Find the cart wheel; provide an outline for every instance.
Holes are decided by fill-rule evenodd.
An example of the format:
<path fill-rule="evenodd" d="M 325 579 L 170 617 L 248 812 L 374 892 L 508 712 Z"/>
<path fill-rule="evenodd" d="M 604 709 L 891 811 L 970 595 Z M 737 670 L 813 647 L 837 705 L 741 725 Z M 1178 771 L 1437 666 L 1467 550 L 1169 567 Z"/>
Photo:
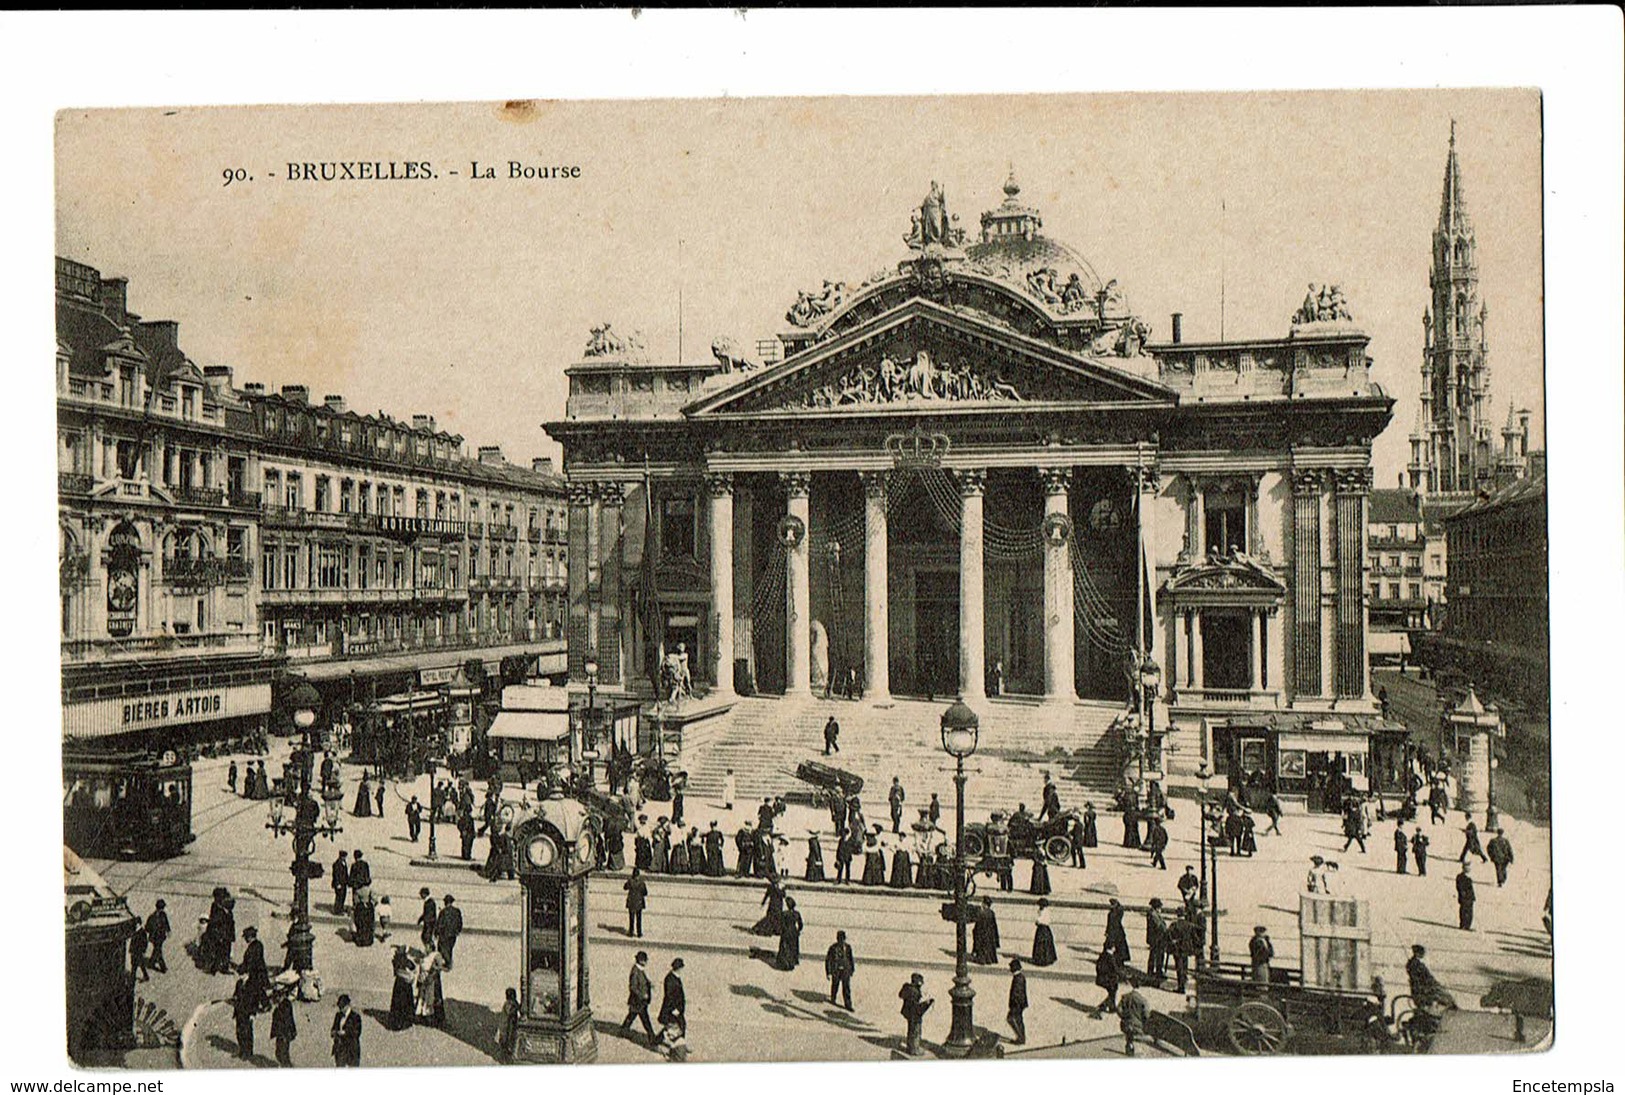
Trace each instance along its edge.
<path fill-rule="evenodd" d="M 1059 835 L 1046 839 L 1043 846 L 1046 857 L 1052 864 L 1064 865 L 1070 862 L 1072 853 L 1072 842 L 1070 837 Z"/>
<path fill-rule="evenodd" d="M 965 833 L 964 846 L 964 855 L 968 858 L 980 858 L 986 853 L 987 845 L 985 834 L 975 830 Z"/>
<path fill-rule="evenodd" d="M 1230 1045 L 1239 1054 L 1248 1056 L 1277 1054 L 1283 1049 L 1288 1030 L 1284 1016 L 1271 1005 L 1256 1000 L 1243 1003 L 1231 1015 L 1227 1023 L 1227 1034 Z"/>
<path fill-rule="evenodd" d="M 1415 1008 L 1406 1008 L 1396 1011 L 1393 1022 L 1393 1029 L 1397 1040 L 1407 1045 L 1415 1044 L 1412 1035 L 1411 1025 L 1416 1015 Z"/>

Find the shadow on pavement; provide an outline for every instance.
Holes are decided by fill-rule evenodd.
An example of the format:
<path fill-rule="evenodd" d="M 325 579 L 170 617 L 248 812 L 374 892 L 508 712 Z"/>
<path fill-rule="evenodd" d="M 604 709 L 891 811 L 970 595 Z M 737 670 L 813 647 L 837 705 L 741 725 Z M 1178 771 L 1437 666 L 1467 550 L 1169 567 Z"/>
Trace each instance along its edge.
<path fill-rule="evenodd" d="M 211 1034 L 206 1037 L 209 1045 L 214 1049 L 234 1060 L 240 1060 L 238 1044 L 233 1040 L 217 1034 Z M 275 1060 L 256 1053 L 247 1062 L 258 1068 L 273 1068 L 278 1067 Z"/>
<path fill-rule="evenodd" d="M 651 1046 L 648 1036 L 638 1027 L 630 1030 L 622 1027 L 619 1023 L 608 1019 L 594 1019 L 593 1025 L 595 1031 L 600 1038 L 611 1038 L 628 1043 L 649 1051 L 652 1056 L 660 1056 Z"/>

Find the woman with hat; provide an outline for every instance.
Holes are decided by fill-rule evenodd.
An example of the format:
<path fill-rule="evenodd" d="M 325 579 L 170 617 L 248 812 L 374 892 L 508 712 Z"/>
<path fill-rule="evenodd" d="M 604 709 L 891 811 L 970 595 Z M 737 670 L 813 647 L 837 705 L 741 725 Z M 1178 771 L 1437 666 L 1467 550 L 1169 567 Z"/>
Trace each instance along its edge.
<path fill-rule="evenodd" d="M 438 951 L 429 951 L 420 962 L 417 973 L 417 994 L 415 1013 L 418 1020 L 437 1027 L 444 1027 L 446 1023 L 441 971 L 445 968 L 445 960 Z"/>
<path fill-rule="evenodd" d="M 1032 854 L 1032 862 L 1031 879 L 1029 891 L 1032 895 L 1043 897 L 1051 893 L 1051 886 L 1047 866 L 1044 861 L 1044 854 L 1041 848 L 1035 848 Z"/>
<path fill-rule="evenodd" d="M 416 1002 L 415 995 L 416 967 L 405 945 L 396 945 L 392 961 L 392 968 L 394 977 L 388 1021 L 389 1029 L 399 1031 L 410 1027 L 414 1021 Z"/>
<path fill-rule="evenodd" d="M 1032 965 L 1043 967 L 1053 965 L 1057 960 L 1057 954 L 1053 932 L 1050 925 L 1049 903 L 1046 898 L 1040 898 L 1035 919 L 1035 926 L 1031 957 Z"/>
<path fill-rule="evenodd" d="M 767 910 L 765 914 L 751 929 L 754 934 L 762 936 L 770 936 L 779 935 L 786 901 L 786 891 L 782 879 L 774 878 L 769 881 L 761 903 Z"/>
<path fill-rule="evenodd" d="M 874 825 L 874 831 L 865 837 L 865 847 L 864 866 L 860 884 L 867 886 L 880 886 L 885 884 L 885 854 L 880 842 L 881 825 Z"/>
<path fill-rule="evenodd" d="M 825 882 L 825 874 L 822 850 L 818 833 L 810 830 L 808 837 L 808 844 L 804 877 L 806 882 Z"/>
<path fill-rule="evenodd" d="M 1091 802 L 1085 802 L 1082 818 L 1082 832 L 1081 845 L 1086 848 L 1093 848 L 1098 846 L 1098 831 L 1096 810 Z"/>
<path fill-rule="evenodd" d="M 797 910 L 795 899 L 786 896 L 784 903 L 784 910 L 780 920 L 779 945 L 777 957 L 777 968 L 784 971 L 794 970 L 800 962 L 800 937 L 805 922 Z"/>

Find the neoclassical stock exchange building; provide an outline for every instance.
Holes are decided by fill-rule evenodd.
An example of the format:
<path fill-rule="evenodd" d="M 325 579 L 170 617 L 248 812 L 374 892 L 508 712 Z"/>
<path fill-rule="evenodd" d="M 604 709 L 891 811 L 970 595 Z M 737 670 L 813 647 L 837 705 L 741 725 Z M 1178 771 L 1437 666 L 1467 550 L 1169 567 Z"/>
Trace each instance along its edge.
<path fill-rule="evenodd" d="M 1047 236 L 1013 176 L 970 240 L 935 183 L 915 211 L 899 264 L 860 283 L 833 281 L 798 295 L 779 338 L 783 359 L 756 364 L 729 338 L 714 343 L 715 360 L 677 364 L 650 361 L 637 335 L 599 327 L 569 375 L 566 417 L 546 427 L 563 446 L 569 490 L 569 629 L 571 678 L 582 683 L 593 660 L 598 688 L 647 695 L 664 657 L 681 650 L 724 738 L 740 710 L 776 703 L 786 723 L 856 680 L 861 702 L 832 708 L 846 723 L 879 706 L 875 732 L 930 711 L 906 701 L 962 695 L 983 717 L 983 742 L 996 747 L 1000 726 L 1021 727 L 1075 756 L 1109 759 L 1070 773 L 1105 792 L 1120 774 L 1189 777 L 1205 762 L 1232 786 L 1269 786 L 1316 809 L 1334 769 L 1360 786 L 1389 779 L 1399 761 L 1372 702 L 1366 651 L 1365 529 L 1372 439 L 1389 423 L 1392 401 L 1371 378 L 1367 342 L 1335 286 L 1311 290 L 1280 338 L 1185 342 L 1175 314 L 1168 341 L 1153 343 L 1115 280 L 1103 280 L 1077 252 Z"/>

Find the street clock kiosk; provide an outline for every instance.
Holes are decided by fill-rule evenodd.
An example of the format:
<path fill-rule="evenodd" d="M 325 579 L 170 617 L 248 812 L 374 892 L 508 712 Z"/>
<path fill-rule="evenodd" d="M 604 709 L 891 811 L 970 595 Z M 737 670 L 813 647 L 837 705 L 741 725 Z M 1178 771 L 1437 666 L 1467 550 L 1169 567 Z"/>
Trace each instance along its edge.
<path fill-rule="evenodd" d="M 524 897 L 521 1016 L 518 1024 L 516 1058 L 543 1063 L 586 1063 L 596 1059 L 597 1045 L 590 1006 L 586 906 L 587 878 L 595 863 L 594 832 L 588 827 L 586 810 L 574 799 L 554 797 L 542 801 L 537 811 L 515 827 L 515 845 Z"/>

